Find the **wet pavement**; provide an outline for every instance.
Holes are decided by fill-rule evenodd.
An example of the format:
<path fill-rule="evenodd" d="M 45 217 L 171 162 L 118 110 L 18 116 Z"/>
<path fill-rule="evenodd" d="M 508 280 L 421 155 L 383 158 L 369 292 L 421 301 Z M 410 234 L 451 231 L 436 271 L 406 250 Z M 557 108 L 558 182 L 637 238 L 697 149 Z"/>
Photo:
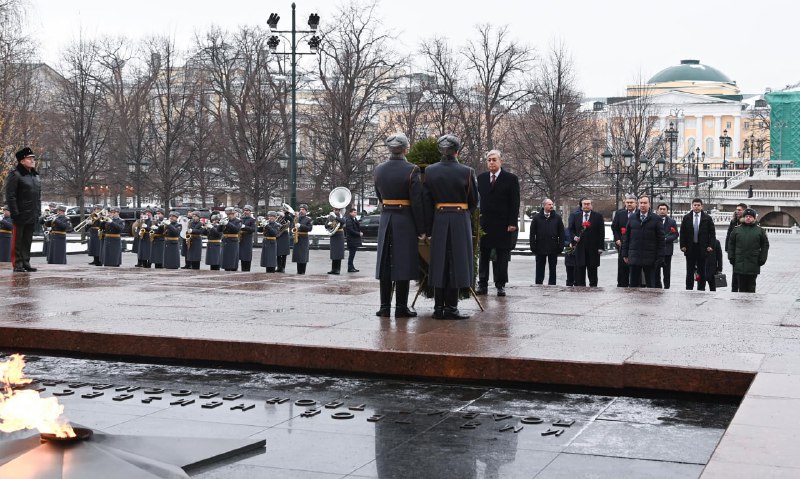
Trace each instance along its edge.
<path fill-rule="evenodd" d="M 474 316 L 466 321 L 433 321 L 431 300 L 420 299 L 416 307 L 421 317 L 408 319 L 376 318 L 377 285 L 372 276 L 375 253 L 359 252 L 355 262 L 362 272 L 328 277 L 328 251 L 313 251 L 308 275 L 268 275 L 260 270 L 249 273 L 147 270 L 132 267 L 134 256 L 126 252 L 122 268 L 97 268 L 86 265 L 88 257 L 71 255 L 67 266 L 46 265 L 34 258 L 35 274 L 0 274 L 0 282 L 9 292 L 0 321 L 0 348 L 47 350 L 122 357 L 241 363 L 338 372 L 482 382 L 488 384 L 515 382 L 598 387 L 616 390 L 637 389 L 735 395 L 743 398 L 742 405 L 712 456 L 703 477 L 800 477 L 800 466 L 792 449 L 800 430 L 800 300 L 800 269 L 796 268 L 800 243 L 796 238 L 772 237 L 770 258 L 760 278 L 757 295 L 682 291 L 682 257 L 674 257 L 673 289 L 668 291 L 615 289 L 616 256 L 602 259 L 600 289 L 532 286 L 534 259 L 526 256 L 513 256 L 507 298 L 482 297 L 486 310 L 482 314 L 471 300 L 460 305 Z M 613 432 L 598 430 L 594 439 L 585 437 L 588 448 Z M 559 284 L 563 284 L 563 267 L 559 264 Z"/>
<path fill-rule="evenodd" d="M 575 478 L 698 478 L 737 409 L 735 401 L 616 396 L 472 385 L 446 384 L 175 365 L 130 363 L 30 355 L 25 373 L 38 381 L 33 387 L 44 387 L 43 397 L 73 389 L 75 394 L 59 397 L 69 421 L 94 429 L 112 438 L 122 435 L 141 437 L 169 437 L 267 440 L 265 449 L 188 470 L 198 478 L 249 478 L 253 477 L 318 478 L 362 477 L 367 478 Z M 162 388 L 161 400 L 142 403 L 142 399 L 156 396 L 151 390 Z M 131 388 L 130 399 L 118 401 L 122 388 Z M 187 406 L 169 404 L 176 399 L 195 401 Z M 86 392 L 103 392 L 92 400 L 80 397 Z M 210 409 L 202 406 L 216 400 L 224 404 Z M 220 399 L 231 394 L 243 395 L 235 400 Z M 297 405 L 300 400 L 314 401 L 310 406 Z M 240 403 L 253 409 L 230 409 Z"/>

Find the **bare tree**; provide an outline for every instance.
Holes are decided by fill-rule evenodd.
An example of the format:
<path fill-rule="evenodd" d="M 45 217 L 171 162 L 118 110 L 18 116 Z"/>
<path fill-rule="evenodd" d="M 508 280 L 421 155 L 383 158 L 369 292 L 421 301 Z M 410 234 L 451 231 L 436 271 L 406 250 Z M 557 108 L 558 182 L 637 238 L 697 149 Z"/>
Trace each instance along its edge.
<path fill-rule="evenodd" d="M 391 49 L 392 37 L 386 33 L 379 33 L 380 23 L 375 15 L 376 3 L 366 5 L 351 3 L 342 7 L 333 23 L 339 26 L 324 35 L 318 63 L 320 82 L 322 87 L 315 97 L 314 119 L 308 123 L 321 161 L 313 167 L 317 173 L 316 184 L 316 194 L 323 187 L 348 186 L 354 188 L 356 175 L 354 175 L 372 154 L 376 144 L 382 141 L 384 134 L 378 128 L 378 117 L 392 91 L 406 59 Z"/>
<path fill-rule="evenodd" d="M 592 117 L 580 108 L 581 94 L 577 89 L 573 64 L 564 45 L 557 45 L 552 48 L 548 56 L 539 63 L 530 89 L 532 94 L 524 112 L 509 122 L 509 140 L 506 150 L 523 181 L 533 187 L 534 198 L 550 197 L 556 204 L 561 204 L 562 200 L 578 198 L 584 194 L 585 186 L 597 173 L 593 163 L 586 160 L 592 156 L 592 137 L 596 128 Z"/>

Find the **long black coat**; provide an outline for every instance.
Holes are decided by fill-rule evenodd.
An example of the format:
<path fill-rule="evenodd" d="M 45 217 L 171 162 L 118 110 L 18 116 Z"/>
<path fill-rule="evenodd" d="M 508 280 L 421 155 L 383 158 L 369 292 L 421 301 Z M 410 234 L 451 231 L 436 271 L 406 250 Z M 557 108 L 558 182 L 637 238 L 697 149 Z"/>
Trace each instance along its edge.
<path fill-rule="evenodd" d="M 418 167 L 410 163 L 402 156 L 391 155 L 388 160 L 378 165 L 374 171 L 375 190 L 379 200 L 410 200 L 411 206 L 395 206 L 387 205 L 382 208 L 379 226 L 376 271 L 376 279 L 393 280 L 393 281 L 418 279 L 419 273 L 418 237 L 425 231 L 425 213 L 423 207 L 423 190 Z M 391 276 L 382 278 L 382 273 Z"/>
<path fill-rule="evenodd" d="M 241 227 L 241 221 L 235 218 L 228 221 L 228 223 L 221 227 L 223 233 L 222 244 L 222 256 L 221 265 L 224 270 L 235 270 L 238 268 L 239 254 L 239 234 Z"/>
<path fill-rule="evenodd" d="M 663 225 L 665 236 L 665 243 L 664 256 L 673 256 L 674 248 L 674 243 L 680 238 L 676 221 L 668 215 L 663 222 L 661 218 L 658 219 Z"/>
<path fill-rule="evenodd" d="M 263 233 L 263 240 L 260 263 L 260 266 L 267 268 L 277 268 L 277 236 L 280 226 L 277 222 L 270 221 L 264 226 Z"/>
<path fill-rule="evenodd" d="M 176 222 L 166 225 L 164 232 L 165 241 L 164 246 L 164 259 L 163 264 L 165 269 L 178 269 L 180 266 L 180 246 L 181 240 L 180 233 L 182 229 L 182 225 Z"/>
<path fill-rule="evenodd" d="M 66 245 L 67 247 L 66 233 L 74 230 L 69 219 L 66 215 L 58 215 L 52 222 L 47 225 L 51 228 L 50 235 L 50 243 L 46 255 L 48 264 L 67 264 Z"/>
<path fill-rule="evenodd" d="M 294 216 L 287 214 L 286 219 L 288 223 L 288 227 L 285 228 L 283 227 L 279 228 L 277 240 L 277 256 L 288 256 L 291 251 L 291 242 L 290 231 L 292 227 L 292 223 Z M 281 229 L 285 229 L 282 233 Z"/>
<path fill-rule="evenodd" d="M 18 225 L 27 224 L 33 224 L 37 222 L 41 213 L 41 184 L 38 173 L 35 169 L 28 170 L 19 163 L 16 168 L 10 172 L 6 180 L 6 204 L 8 205 L 13 223 Z"/>
<path fill-rule="evenodd" d="M 630 216 L 637 213 L 636 209 L 629 213 L 625 207 L 616 211 L 612 220 L 611 227 L 614 242 L 619 241 L 623 241 L 623 237 L 625 236 L 625 231 L 627 231 L 627 226 Z"/>
<path fill-rule="evenodd" d="M 256 220 L 251 216 L 248 216 L 241 218 L 241 226 L 239 244 L 239 260 L 244 261 L 252 261 L 252 257 L 255 233 L 257 229 Z"/>
<path fill-rule="evenodd" d="M 564 225 L 561 217 L 554 211 L 550 213 L 549 218 L 545 218 L 544 212 L 537 213 L 532 219 L 530 227 L 530 248 L 533 253 L 537 255 L 551 255 L 560 253 L 564 249 L 563 244 L 565 237 Z"/>
<path fill-rule="evenodd" d="M 221 262 L 221 243 L 223 235 L 221 226 L 217 225 L 213 225 L 205 229 L 204 232 L 208 239 L 206 253 L 205 264 L 211 266 L 220 266 Z"/>
<path fill-rule="evenodd" d="M 150 226 L 152 225 L 152 221 L 149 217 L 141 221 L 140 230 L 135 232 L 136 237 L 141 237 L 137 254 L 137 259 L 140 261 L 144 261 L 149 262 L 150 260 L 151 249 L 150 234 Z M 141 228 L 144 228 L 144 233 L 140 234 Z"/>
<path fill-rule="evenodd" d="M 429 284 L 435 288 L 464 288 L 472 285 L 473 277 L 473 243 L 471 213 L 477 206 L 478 199 L 477 186 L 474 170 L 453 160 L 444 158 L 439 162 L 426 167 L 423 194 L 426 211 L 426 231 L 431 238 L 431 247 L 429 275 Z M 441 210 L 435 206 L 442 203 L 455 203 L 466 204 L 468 208 L 459 211 L 452 209 Z M 445 268 L 448 249 L 450 249 L 449 270 Z"/>
<path fill-rule="evenodd" d="M 599 267 L 600 263 L 600 251 L 604 250 L 605 231 L 605 227 L 602 214 L 592 211 L 589 217 L 589 227 L 585 228 L 582 223 L 584 215 L 583 211 L 577 211 L 572 213 L 569 220 L 569 228 L 573 237 L 570 239 L 575 248 L 575 265 L 579 267 L 585 266 L 590 267 Z M 574 240 L 574 236 L 580 237 L 580 241 L 576 243 Z"/>
<path fill-rule="evenodd" d="M 340 260 L 344 259 L 345 249 L 345 237 L 344 224 L 345 220 L 341 217 L 337 217 L 337 221 L 339 222 L 340 226 L 339 230 L 329 238 L 329 258 L 332 260 Z"/>
<path fill-rule="evenodd" d="M 665 233 L 659 216 L 651 212 L 646 215 L 643 220 L 640 212 L 635 212 L 628 221 L 625 235 L 623 236 L 621 254 L 623 258 L 628 257 L 628 265 L 643 266 L 654 265 L 658 259 L 663 259 L 665 244 Z"/>
<path fill-rule="evenodd" d="M 12 240 L 13 224 L 10 218 L 0 217 L 0 262 L 11 262 L 11 254 Z"/>
<path fill-rule="evenodd" d="M 347 244 L 347 248 L 357 248 L 362 246 L 362 239 L 359 220 L 348 216 L 345 222 L 345 229 Z"/>
<path fill-rule="evenodd" d="M 477 183 L 479 196 L 480 224 L 484 234 L 481 238 L 481 247 L 485 249 L 497 248 L 504 249 L 512 249 L 515 245 L 516 233 L 508 232 L 508 226 L 518 226 L 518 216 L 520 201 L 520 190 L 518 178 L 514 175 L 501 169 L 496 178 L 494 186 L 491 185 L 490 172 L 481 173 L 477 178 Z"/>
<path fill-rule="evenodd" d="M 716 236 L 713 220 L 708 214 L 702 211 L 700 220 L 699 229 L 698 242 L 704 254 L 708 255 L 707 248 L 715 248 Z M 693 241 L 694 229 L 693 218 L 694 212 L 690 212 L 683 216 L 680 231 L 680 248 L 686 248 L 685 255 L 689 255 Z"/>
<path fill-rule="evenodd" d="M 309 250 L 310 246 L 308 233 L 312 231 L 313 227 L 313 222 L 311 218 L 307 216 L 298 216 L 297 221 L 297 229 L 300 234 L 298 236 L 298 241 L 294 246 L 292 250 L 292 257 L 291 261 L 294 263 L 309 263 Z"/>
<path fill-rule="evenodd" d="M 108 222 L 104 222 L 104 234 L 102 250 L 102 264 L 105 266 L 121 266 L 121 255 L 122 251 L 121 242 L 121 235 L 124 229 L 124 220 L 117 217 Z"/>

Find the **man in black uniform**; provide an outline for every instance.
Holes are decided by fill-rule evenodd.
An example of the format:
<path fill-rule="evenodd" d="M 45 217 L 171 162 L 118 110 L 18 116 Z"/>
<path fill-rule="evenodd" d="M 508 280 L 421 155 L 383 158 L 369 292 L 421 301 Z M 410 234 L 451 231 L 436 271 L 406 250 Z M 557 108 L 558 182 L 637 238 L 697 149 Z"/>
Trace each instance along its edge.
<path fill-rule="evenodd" d="M 18 164 L 16 168 L 10 172 L 6 180 L 6 202 L 11 212 L 11 217 L 14 224 L 13 235 L 14 240 L 12 264 L 14 272 L 33 272 L 37 269 L 30 266 L 30 253 L 34 229 L 41 212 L 41 185 L 38 173 L 35 168 L 35 156 L 28 146 L 15 153 Z"/>
<path fill-rule="evenodd" d="M 244 205 L 241 222 L 239 249 L 239 259 L 241 262 L 241 269 L 243 272 L 250 271 L 253 251 L 254 239 L 257 228 L 256 220 L 252 215 L 253 207 L 250 205 Z"/>
<path fill-rule="evenodd" d="M 92 215 L 94 215 L 94 219 L 89 219 L 90 223 L 88 229 L 87 252 L 94 260 L 88 264 L 98 266 L 102 266 L 101 258 L 103 241 L 100 237 L 100 233 L 104 226 L 101 220 L 101 214 L 104 208 L 99 204 L 94 204 Z"/>
<path fill-rule="evenodd" d="M 385 142 L 390 152 L 389 160 L 380 164 L 374 170 L 375 191 L 383 206 L 379 225 L 376 272 L 376 277 L 380 282 L 380 308 L 375 315 L 382 317 L 390 317 L 392 286 L 393 281 L 396 293 L 395 317 L 414 317 L 418 314 L 408 306 L 410 280 L 419 278 L 418 253 L 418 239 L 424 239 L 424 212 L 422 199 L 422 187 L 419 168 L 406 160 L 405 156 L 409 147 L 409 141 L 404 134 L 399 133 L 389 136 Z"/>
<path fill-rule="evenodd" d="M 191 261 L 188 254 L 189 250 L 189 238 L 187 232 L 182 232 L 182 235 L 180 239 L 180 255 L 184 257 L 184 266 L 181 267 L 181 269 L 193 269 Z M 187 210 L 187 219 L 191 220 L 196 213 L 196 209 L 190 206 Z"/>
<path fill-rule="evenodd" d="M 291 239 L 290 231 L 293 225 L 294 215 L 287 210 L 280 213 L 280 226 L 277 238 L 277 272 L 281 273 L 285 272 L 286 262 L 287 257 L 290 253 Z"/>
<path fill-rule="evenodd" d="M 210 222 L 211 223 L 204 226 L 204 233 L 207 237 L 207 243 L 205 264 L 210 266 L 210 269 L 217 271 L 220 269 L 221 261 L 221 246 L 223 235 L 222 229 L 223 227 L 219 225 L 220 217 L 217 213 L 211 215 Z"/>
<path fill-rule="evenodd" d="M 73 231 L 72 225 L 69 219 L 66 215 L 66 206 L 60 205 L 52 209 L 56 215 L 52 220 L 48 220 L 45 224 L 50 230 L 50 243 L 46 257 L 48 264 L 67 264 L 67 258 L 66 247 L 67 243 L 66 238 L 67 233 Z"/>
<path fill-rule="evenodd" d="M 441 161 L 427 167 L 425 172 L 424 197 L 426 212 L 426 230 L 431 239 L 431 259 L 429 271 L 429 282 L 434 288 L 435 305 L 433 318 L 438 319 L 467 319 L 469 315 L 461 314 L 458 309 L 459 288 L 471 288 L 473 280 L 473 253 L 471 212 L 476 208 L 478 200 L 477 185 L 474 170 L 457 162 L 456 155 L 461 145 L 460 139 L 452 135 L 444 135 L 437 140 L 439 151 L 443 154 Z"/>
<path fill-rule="evenodd" d="M 103 259 L 102 264 L 105 266 L 119 267 L 121 264 L 121 254 L 122 250 L 121 241 L 121 234 L 125 228 L 124 221 L 119 216 L 119 208 L 114 206 L 109 209 L 109 216 L 102 218 L 103 230 L 102 235 L 103 239 L 102 256 Z"/>
<path fill-rule="evenodd" d="M 187 226 L 186 239 L 186 248 L 187 246 L 186 257 L 187 261 L 191 269 L 199 270 L 202 257 L 203 243 L 202 245 L 203 226 L 198 213 L 195 211 L 191 213 L 190 221 Z"/>
<path fill-rule="evenodd" d="M 263 238 L 261 260 L 260 265 L 265 268 L 267 273 L 275 273 L 278 264 L 277 259 L 277 236 L 280 226 L 276 221 L 278 214 L 274 211 L 268 211 L 267 220 L 263 227 Z"/>
<path fill-rule="evenodd" d="M 241 228 L 241 221 L 237 216 L 235 209 L 232 207 L 228 207 L 224 210 L 227 217 L 220 221 L 222 228 L 223 235 L 222 244 L 222 257 L 221 266 L 226 271 L 235 271 L 238 269 L 239 253 L 239 236 Z"/>
<path fill-rule="evenodd" d="M 345 230 L 347 237 L 348 261 L 348 273 L 358 272 L 360 271 L 354 267 L 354 257 L 359 247 L 362 246 L 362 241 L 363 233 L 360 229 L 360 224 L 357 218 L 357 210 L 353 207 L 349 212 L 345 225 Z"/>
<path fill-rule="evenodd" d="M 309 247 L 310 247 L 308 234 L 312 231 L 313 224 L 312 220 L 307 215 L 308 208 L 307 205 L 301 205 L 299 209 L 299 214 L 297 218 L 296 232 L 294 232 L 295 242 L 292 252 L 292 262 L 297 263 L 297 274 L 305 274 L 307 264 L 309 261 Z"/>
<path fill-rule="evenodd" d="M 333 226 L 335 232 L 330 235 L 329 244 L 329 257 L 331 260 L 331 270 L 327 274 L 339 275 L 341 268 L 341 263 L 344 258 L 345 242 L 344 219 L 340 214 L 340 210 L 335 210 L 327 217 L 331 226 Z"/>
<path fill-rule="evenodd" d="M 3 209 L 3 214 L 0 218 L 0 262 L 11 262 L 12 258 L 12 241 L 13 223 L 10 216 L 11 212 L 8 206 L 4 204 Z"/>
<path fill-rule="evenodd" d="M 150 229 L 153 224 L 152 212 L 149 208 L 144 211 L 142 220 L 139 226 L 139 230 L 134 233 L 140 238 L 139 247 L 137 254 L 138 266 L 146 268 L 150 268 L 150 256 L 151 250 Z"/>

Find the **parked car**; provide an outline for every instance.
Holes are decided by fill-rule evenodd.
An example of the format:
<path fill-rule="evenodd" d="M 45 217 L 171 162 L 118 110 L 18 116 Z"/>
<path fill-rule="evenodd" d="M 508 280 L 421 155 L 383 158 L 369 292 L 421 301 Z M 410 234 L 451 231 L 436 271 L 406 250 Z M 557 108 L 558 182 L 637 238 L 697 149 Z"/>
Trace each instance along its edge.
<path fill-rule="evenodd" d="M 177 212 L 180 216 L 186 216 L 190 207 L 174 207 L 168 210 L 165 210 L 165 214 L 169 215 L 168 214 L 173 211 Z M 209 209 L 205 208 L 195 208 L 200 217 L 203 218 L 209 219 L 212 213 Z"/>
<path fill-rule="evenodd" d="M 75 207 L 71 207 L 66 210 L 65 213 L 69 219 L 74 229 L 81 221 L 80 212 L 80 208 L 76 206 Z M 84 218 L 88 217 L 92 211 L 92 207 L 84 207 Z"/>
<path fill-rule="evenodd" d="M 380 221 L 380 215 L 368 215 L 366 216 L 362 216 L 359 221 L 361 230 L 363 234 L 362 240 L 368 242 L 377 242 L 379 225 Z"/>

